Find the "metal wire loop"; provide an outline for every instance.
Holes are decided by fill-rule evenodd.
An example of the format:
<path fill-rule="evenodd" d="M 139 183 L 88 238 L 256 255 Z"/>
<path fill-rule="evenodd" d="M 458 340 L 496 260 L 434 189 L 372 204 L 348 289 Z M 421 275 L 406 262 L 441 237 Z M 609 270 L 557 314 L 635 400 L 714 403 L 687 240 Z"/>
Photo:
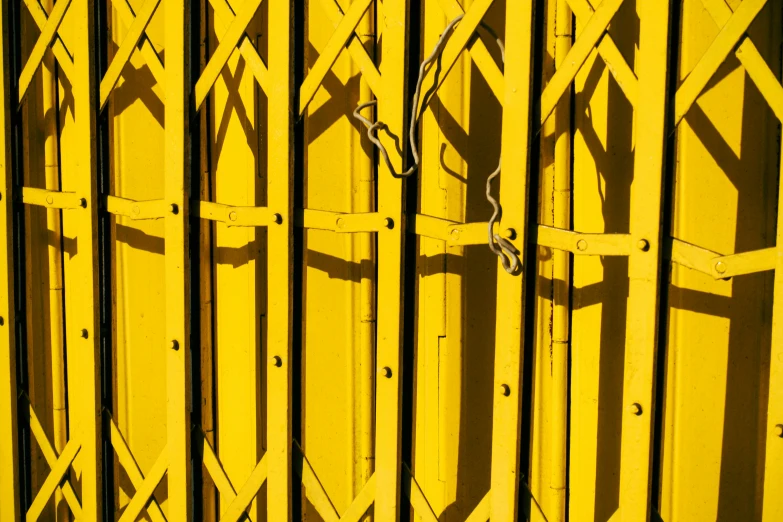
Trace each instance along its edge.
<path fill-rule="evenodd" d="M 421 90 L 428 65 L 437 59 L 440 55 L 446 42 L 456 26 L 464 18 L 463 13 L 452 20 L 445 28 L 429 56 L 424 59 L 420 65 L 416 87 L 413 98 L 408 136 L 414 162 L 412 166 L 402 173 L 396 173 L 386 149 L 377 136 L 378 130 L 386 126 L 380 121 L 372 122 L 361 114 L 362 110 L 377 105 L 377 99 L 359 104 L 353 112 L 353 116 L 366 127 L 368 139 L 377 147 L 390 172 L 396 177 L 409 177 L 418 170 L 420 159 L 417 143 L 417 130 L 420 114 L 417 110 L 421 96 Z M 488 223 L 488 243 L 490 250 L 499 257 L 504 268 L 509 274 L 514 274 L 521 265 L 519 257 L 514 246 L 511 242 L 497 234 L 493 234 L 493 229 L 502 213 L 499 202 L 491 195 L 491 183 L 500 173 L 500 161 L 497 168 L 487 179 L 486 198 L 493 207 L 494 211 Z M 479 24 L 492 35 L 495 39 L 501 54 L 501 61 L 505 63 L 505 49 L 503 43 L 494 31 L 483 22 Z M 422 105 L 422 113 L 434 93 L 434 89 Z"/>

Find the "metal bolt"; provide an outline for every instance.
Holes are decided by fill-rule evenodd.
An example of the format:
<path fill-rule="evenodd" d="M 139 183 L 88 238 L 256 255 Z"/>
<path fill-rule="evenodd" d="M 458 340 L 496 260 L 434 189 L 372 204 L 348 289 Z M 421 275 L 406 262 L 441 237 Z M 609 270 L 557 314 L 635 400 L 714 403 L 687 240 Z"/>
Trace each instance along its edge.
<path fill-rule="evenodd" d="M 135 215 L 139 215 L 140 213 L 140 209 L 138 205 L 134 205 L 132 208 L 132 213 Z"/>
<path fill-rule="evenodd" d="M 276 355 L 277 356 L 273 356 L 272 361 L 273 365 L 276 367 L 281 367 L 283 363 L 281 357 Z"/>
<path fill-rule="evenodd" d="M 780 438 L 783 438 L 783 424 L 779 424 L 775 426 L 774 431 L 775 435 Z"/>
<path fill-rule="evenodd" d="M 338 229 L 343 229 L 345 226 L 345 222 L 343 218 L 338 218 L 336 221 L 336 225 Z"/>
<path fill-rule="evenodd" d="M 179 349 L 179 344 L 177 340 L 171 340 L 169 345 L 170 349 L 175 350 L 175 351 Z"/>
<path fill-rule="evenodd" d="M 503 237 L 511 240 L 515 239 L 516 235 L 516 231 L 512 228 L 508 228 L 503 231 L 502 236 Z"/>
<path fill-rule="evenodd" d="M 179 211 L 178 206 L 177 204 L 172 203 L 169 208 L 170 212 L 175 215 L 178 214 Z"/>
<path fill-rule="evenodd" d="M 645 239 L 639 239 L 637 242 L 637 248 L 640 250 L 645 252 L 649 250 L 649 242 Z"/>
<path fill-rule="evenodd" d="M 236 221 L 237 219 L 237 214 L 235 211 L 231 211 L 228 216 L 230 221 Z"/>
<path fill-rule="evenodd" d="M 455 241 L 459 239 L 460 235 L 460 230 L 455 228 L 456 229 L 452 229 L 450 233 L 451 238 Z"/>
<path fill-rule="evenodd" d="M 2 193 L 0 193 L 0 200 L 2 200 Z"/>
<path fill-rule="evenodd" d="M 283 218 L 281 214 L 277 213 L 275 213 L 272 218 L 273 222 L 277 224 L 281 224 L 283 222 Z"/>
<path fill-rule="evenodd" d="M 46 202 L 51 205 L 52 204 L 54 203 L 54 199 L 52 195 L 50 195 L 46 197 Z"/>
<path fill-rule="evenodd" d="M 722 261 L 718 261 L 715 265 L 715 269 L 718 273 L 722 274 L 726 272 L 727 268 L 726 264 Z"/>
<path fill-rule="evenodd" d="M 87 208 L 87 201 L 85 198 L 81 198 L 79 201 L 80 206 L 83 208 Z"/>
<path fill-rule="evenodd" d="M 0 326 L 3 326 L 4 324 L 4 318 L 0 316 Z"/>
<path fill-rule="evenodd" d="M 381 373 L 384 377 L 389 378 L 392 376 L 392 371 L 390 367 L 386 366 L 382 368 Z"/>
<path fill-rule="evenodd" d="M 643 411 L 642 406 L 638 403 L 634 403 L 629 406 L 629 412 L 634 415 L 636 416 L 640 416 L 641 415 Z"/>
<path fill-rule="evenodd" d="M 510 394 L 510 387 L 506 384 L 502 384 L 499 386 L 499 390 L 502 396 L 508 397 Z"/>
<path fill-rule="evenodd" d="M 394 222 L 392 218 L 388 217 L 384 219 L 384 227 L 388 229 L 393 229 L 394 225 Z"/>
<path fill-rule="evenodd" d="M 584 239 L 580 239 L 577 243 L 577 249 L 581 251 L 585 251 L 588 247 L 588 246 L 587 242 Z"/>
<path fill-rule="evenodd" d="M 82 329 L 81 332 L 81 337 L 85 339 L 87 339 L 89 336 L 88 330 L 86 329 Z"/>

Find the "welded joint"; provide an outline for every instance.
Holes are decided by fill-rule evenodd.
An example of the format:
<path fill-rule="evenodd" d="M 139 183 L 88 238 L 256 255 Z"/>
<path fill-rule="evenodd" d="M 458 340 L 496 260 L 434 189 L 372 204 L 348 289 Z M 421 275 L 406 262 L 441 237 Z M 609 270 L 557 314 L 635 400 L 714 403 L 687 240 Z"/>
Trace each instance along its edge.
<path fill-rule="evenodd" d="M 278 213 L 267 207 L 241 206 L 232 206 L 218 203 L 203 201 L 198 201 L 194 206 L 194 210 L 200 218 L 224 223 L 229 227 L 262 227 L 282 224 L 283 220 L 282 214 Z"/>
<path fill-rule="evenodd" d="M 73 192 L 65 192 L 27 187 L 22 187 L 22 202 L 26 204 L 46 207 L 52 209 L 69 209 L 86 208 L 87 204 L 87 200 Z"/>
<path fill-rule="evenodd" d="M 309 209 L 302 209 L 297 212 L 295 225 L 308 229 L 328 230 L 339 233 L 347 233 L 378 232 L 395 228 L 394 219 L 375 212 L 365 213 L 343 213 Z"/>
<path fill-rule="evenodd" d="M 633 242 L 630 234 L 592 233 L 584 233 L 542 225 L 538 225 L 536 244 L 542 246 L 572 253 L 576 255 L 621 256 L 629 256 L 632 250 Z M 647 249 L 639 247 L 642 251 Z"/>
<path fill-rule="evenodd" d="M 170 206 L 163 200 L 153 200 L 139 201 L 109 195 L 106 197 L 105 204 L 106 211 L 111 214 L 122 216 L 135 220 L 151 220 L 164 218 L 170 211 Z"/>
<path fill-rule="evenodd" d="M 776 265 L 777 249 L 773 247 L 737 254 L 725 255 L 680 240 L 675 238 L 671 238 L 671 253 L 670 258 L 672 262 L 709 275 L 716 279 L 726 279 L 736 276 L 761 272 L 775 269 Z"/>

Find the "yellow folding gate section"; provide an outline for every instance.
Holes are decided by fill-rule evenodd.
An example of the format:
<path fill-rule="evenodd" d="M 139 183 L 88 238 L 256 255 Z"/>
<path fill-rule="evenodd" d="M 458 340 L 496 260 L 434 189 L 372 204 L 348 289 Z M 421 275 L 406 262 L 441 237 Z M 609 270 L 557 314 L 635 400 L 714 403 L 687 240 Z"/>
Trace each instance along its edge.
<path fill-rule="evenodd" d="M 0 17 L 0 521 L 186 520 L 371 522 L 595 521 L 783 521 L 783 212 L 781 126 L 783 119 L 783 1 L 763 0 L 3 0 Z"/>

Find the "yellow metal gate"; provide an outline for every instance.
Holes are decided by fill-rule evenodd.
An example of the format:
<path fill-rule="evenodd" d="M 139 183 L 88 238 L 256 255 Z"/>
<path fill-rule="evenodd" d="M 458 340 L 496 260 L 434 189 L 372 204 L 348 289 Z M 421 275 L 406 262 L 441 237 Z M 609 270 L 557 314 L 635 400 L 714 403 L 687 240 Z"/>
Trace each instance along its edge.
<path fill-rule="evenodd" d="M 0 15 L 0 520 L 440 521 L 782 521 L 783 517 L 783 228 L 781 164 L 783 1 L 766 0 L 2 0 Z"/>

